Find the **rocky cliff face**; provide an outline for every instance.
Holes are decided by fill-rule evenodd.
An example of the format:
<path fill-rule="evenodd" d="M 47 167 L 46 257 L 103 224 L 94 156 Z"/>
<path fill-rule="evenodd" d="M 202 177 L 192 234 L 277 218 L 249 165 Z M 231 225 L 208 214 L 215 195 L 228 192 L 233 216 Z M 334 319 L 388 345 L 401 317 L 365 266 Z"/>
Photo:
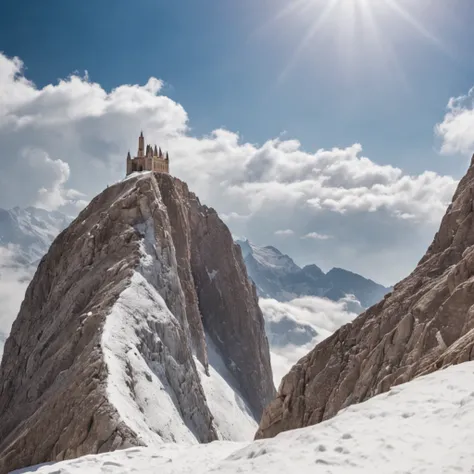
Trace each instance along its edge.
<path fill-rule="evenodd" d="M 360 316 L 352 323 L 344 326 L 297 363 L 281 383 L 277 397 L 264 412 L 256 438 L 271 437 L 283 431 L 315 424 L 334 416 L 340 409 L 367 399 L 396 385 L 410 380 L 422 374 L 434 371 L 450 365 L 474 359 L 474 158 L 466 176 L 462 179 L 432 244 L 413 273 L 395 286 L 393 292 Z"/>
<path fill-rule="evenodd" d="M 249 283 L 239 247 L 233 243 L 231 234 L 213 210 L 201 205 L 184 183 L 165 174 L 145 173 L 109 188 L 95 198 L 71 225 L 59 235 L 40 264 L 6 342 L 0 373 L 0 472 L 45 461 L 64 459 L 138 445 L 150 445 L 167 441 L 207 442 L 216 439 L 234 439 L 254 429 L 264 407 L 274 396 L 268 345 L 254 287 Z"/>

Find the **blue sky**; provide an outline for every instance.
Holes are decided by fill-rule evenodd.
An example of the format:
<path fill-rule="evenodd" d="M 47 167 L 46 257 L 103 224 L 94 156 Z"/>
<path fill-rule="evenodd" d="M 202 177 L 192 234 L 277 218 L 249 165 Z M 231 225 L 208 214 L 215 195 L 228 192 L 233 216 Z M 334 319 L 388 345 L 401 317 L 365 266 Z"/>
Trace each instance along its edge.
<path fill-rule="evenodd" d="M 33 205 L 73 213 L 107 185 L 122 178 L 127 149 L 134 150 L 139 130 L 171 152 L 171 173 L 186 181 L 205 203 L 215 207 L 235 235 L 249 237 L 258 244 L 272 244 L 295 258 L 299 264 L 316 263 L 326 270 L 339 265 L 390 285 L 409 273 L 429 245 L 459 179 L 464 174 L 474 147 L 474 100 L 468 93 L 474 85 L 474 62 L 472 58 L 474 3 L 470 0 L 191 0 L 168 2 L 157 0 L 98 0 L 94 2 L 7 0 L 0 3 L 0 190 L 0 207 Z M 434 134 L 439 123 L 441 134 Z"/>
<path fill-rule="evenodd" d="M 369 41 L 362 38 L 368 26 L 358 17 L 350 51 L 341 52 L 337 45 L 337 12 L 314 37 L 284 78 L 280 78 L 309 25 L 321 15 L 322 3 L 303 15 L 289 15 L 277 21 L 269 21 L 288 3 L 280 0 L 183 0 L 172 2 L 156 0 L 78 2 L 21 0 L 1 2 L 0 11 L 0 49 L 10 56 L 20 56 L 27 66 L 27 76 L 41 87 L 71 73 L 88 71 L 91 79 L 107 89 L 126 83 L 144 83 L 152 75 L 166 81 L 165 93 L 185 106 L 195 134 L 204 134 L 221 126 L 240 132 L 245 140 L 260 143 L 285 131 L 289 137 L 297 137 L 307 149 L 362 143 L 366 154 L 380 157 L 379 161 L 398 165 L 410 172 L 419 172 L 427 168 L 458 175 L 464 171 L 466 162 L 438 156 L 432 128 L 442 118 L 448 97 L 460 95 L 472 86 L 474 74 L 471 46 L 474 40 L 470 22 L 474 15 L 474 3 L 469 0 L 440 1 L 406 0 L 401 2 L 408 12 L 444 45 L 436 45 L 392 11 L 376 13 L 381 31 L 380 40 L 391 47 L 405 78 L 389 63 Z"/>

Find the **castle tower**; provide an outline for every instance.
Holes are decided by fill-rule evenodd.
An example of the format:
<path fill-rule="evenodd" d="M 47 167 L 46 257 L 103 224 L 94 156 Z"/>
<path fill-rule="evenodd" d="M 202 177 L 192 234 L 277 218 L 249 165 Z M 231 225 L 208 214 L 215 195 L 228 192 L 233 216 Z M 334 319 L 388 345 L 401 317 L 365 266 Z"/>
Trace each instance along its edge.
<path fill-rule="evenodd" d="M 143 133 L 142 131 L 139 138 L 138 150 L 137 157 L 132 158 L 129 150 L 126 161 L 127 176 L 135 172 L 142 172 L 149 171 L 154 172 L 169 173 L 169 156 L 168 152 L 164 153 L 161 148 L 156 145 L 153 146 L 149 144 L 145 146 L 145 141 Z"/>
<path fill-rule="evenodd" d="M 137 156 L 140 157 L 144 157 L 145 145 L 144 137 L 142 131 L 139 138 L 139 143 Z"/>

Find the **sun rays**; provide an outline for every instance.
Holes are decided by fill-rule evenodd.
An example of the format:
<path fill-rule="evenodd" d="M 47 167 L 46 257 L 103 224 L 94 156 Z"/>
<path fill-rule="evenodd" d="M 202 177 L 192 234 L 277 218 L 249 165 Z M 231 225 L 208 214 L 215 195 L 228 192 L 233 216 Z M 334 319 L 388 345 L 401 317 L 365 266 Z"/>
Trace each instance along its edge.
<path fill-rule="evenodd" d="M 445 53 L 449 54 L 447 47 L 425 24 L 427 19 L 416 8 L 416 0 L 292 0 L 275 14 L 263 28 L 285 21 L 298 22 L 301 26 L 301 36 L 291 56 L 284 66 L 278 79 L 278 83 L 284 80 L 303 56 L 307 57 L 307 51 L 316 44 L 319 33 L 324 29 L 329 29 L 336 44 L 337 59 L 348 64 L 355 61 L 356 55 L 363 55 L 372 59 L 378 66 L 383 67 L 391 74 L 403 80 L 404 75 L 400 65 L 399 57 L 403 52 L 394 47 L 393 37 L 385 31 L 396 22 L 412 31 Z"/>

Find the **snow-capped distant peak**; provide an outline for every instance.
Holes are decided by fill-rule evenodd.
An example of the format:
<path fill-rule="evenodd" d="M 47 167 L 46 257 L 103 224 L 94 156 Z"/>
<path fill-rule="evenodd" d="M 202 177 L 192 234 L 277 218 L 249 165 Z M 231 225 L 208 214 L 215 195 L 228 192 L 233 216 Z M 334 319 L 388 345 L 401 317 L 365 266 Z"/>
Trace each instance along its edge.
<path fill-rule="evenodd" d="M 272 246 L 261 247 L 254 244 L 248 240 L 236 242 L 240 245 L 245 261 L 249 277 L 254 281 L 260 297 L 276 299 L 280 301 L 285 301 L 304 296 L 314 296 L 327 298 L 337 302 L 353 294 L 365 309 L 380 300 L 390 289 L 382 286 L 357 274 L 341 269 L 335 268 L 326 274 L 315 264 L 310 264 L 301 269 L 291 258 Z"/>
<path fill-rule="evenodd" d="M 260 247 L 247 240 L 244 245 L 247 252 L 244 252 L 244 258 L 250 253 L 252 256 L 259 265 L 270 270 L 285 273 L 293 273 L 298 272 L 301 270 L 288 255 L 285 255 L 273 246 Z"/>
<path fill-rule="evenodd" d="M 54 238 L 71 222 L 73 218 L 57 211 L 49 211 L 33 207 L 29 207 L 24 209 L 17 207 L 10 210 L 0 209 L 0 246 L 12 245 L 17 247 L 19 256 L 22 260 L 31 264 L 35 262 L 45 254 Z"/>

